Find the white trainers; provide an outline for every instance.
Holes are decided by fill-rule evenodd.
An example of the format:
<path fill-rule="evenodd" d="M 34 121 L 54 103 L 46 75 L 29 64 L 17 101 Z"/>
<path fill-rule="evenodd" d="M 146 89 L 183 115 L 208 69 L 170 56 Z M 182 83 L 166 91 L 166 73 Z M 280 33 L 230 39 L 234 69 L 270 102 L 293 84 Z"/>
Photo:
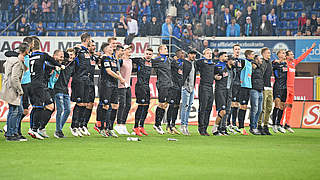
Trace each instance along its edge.
<path fill-rule="evenodd" d="M 88 127 L 83 126 L 82 128 L 85 133 L 85 135 L 90 136 L 91 135 L 87 128 Z"/>
<path fill-rule="evenodd" d="M 114 126 L 114 130 L 120 135 L 124 134 L 123 133 L 122 126 L 121 126 L 118 124 L 117 124 Z"/>
<path fill-rule="evenodd" d="M 7 126 L 6 124 L 3 128 L 3 130 L 6 134 L 7 130 Z"/>
<path fill-rule="evenodd" d="M 86 133 L 84 129 L 82 128 L 84 127 L 79 127 L 78 129 L 82 135 L 86 135 Z"/>
<path fill-rule="evenodd" d="M 180 130 L 183 135 L 188 135 L 186 129 L 186 125 L 181 125 L 181 126 Z"/>
<path fill-rule="evenodd" d="M 108 132 L 110 133 L 108 134 L 115 138 L 118 138 L 118 136 L 115 132 L 114 130 L 109 130 Z"/>
<path fill-rule="evenodd" d="M 153 127 L 157 132 L 158 133 L 162 135 L 165 134 L 165 133 L 162 128 L 160 124 L 160 126 L 156 126 L 154 125 Z"/>
<path fill-rule="evenodd" d="M 294 133 L 294 131 L 291 127 L 286 124 L 284 127 L 284 130 L 285 128 L 288 132 L 293 133 Z"/>
<path fill-rule="evenodd" d="M 105 130 L 104 129 L 100 131 L 100 135 L 106 138 L 109 136 L 107 135 Z"/>
<path fill-rule="evenodd" d="M 28 134 L 32 136 L 32 137 L 36 139 L 43 140 L 44 139 L 41 135 L 36 132 L 31 130 L 31 131 L 28 132 Z"/>
<path fill-rule="evenodd" d="M 79 138 L 80 137 L 84 136 L 83 135 L 81 131 L 83 129 L 79 127 L 80 128 L 76 128 Z"/>
<path fill-rule="evenodd" d="M 70 127 L 71 132 L 73 136 L 78 137 L 79 136 L 78 133 L 77 128 L 72 128 Z"/>
<path fill-rule="evenodd" d="M 42 137 L 46 138 L 50 138 L 49 137 L 46 132 L 46 129 L 41 129 L 43 130 L 38 129 L 38 135 L 39 133 Z"/>
<path fill-rule="evenodd" d="M 130 135 L 130 134 L 127 129 L 126 125 L 123 125 L 122 127 L 122 131 L 124 135 Z"/>
<path fill-rule="evenodd" d="M 278 129 L 277 130 L 282 133 L 286 133 L 286 131 L 282 126 L 278 126 Z"/>
<path fill-rule="evenodd" d="M 279 132 L 278 129 L 277 125 L 272 125 L 272 129 L 274 133 L 278 133 Z"/>

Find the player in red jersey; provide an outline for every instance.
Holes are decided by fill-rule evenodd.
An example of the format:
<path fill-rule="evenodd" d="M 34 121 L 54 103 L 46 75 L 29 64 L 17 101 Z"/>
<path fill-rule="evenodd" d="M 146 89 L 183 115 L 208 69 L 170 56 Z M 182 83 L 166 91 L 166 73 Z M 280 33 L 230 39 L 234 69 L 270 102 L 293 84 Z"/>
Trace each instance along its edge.
<path fill-rule="evenodd" d="M 285 105 L 286 106 L 285 110 L 285 114 L 283 116 L 281 121 L 282 123 L 280 124 L 284 124 L 284 118 L 286 121 L 284 128 L 290 132 L 293 133 L 295 132 L 290 128 L 290 120 L 292 108 L 292 106 L 294 98 L 294 89 L 295 71 L 296 69 L 295 68 L 297 64 L 298 64 L 310 54 L 312 50 L 316 45 L 316 43 L 313 43 L 310 49 L 309 49 L 299 57 L 296 59 L 294 59 L 294 55 L 292 51 L 290 50 L 289 49 L 286 53 L 288 71 L 287 72 L 287 97 Z"/>

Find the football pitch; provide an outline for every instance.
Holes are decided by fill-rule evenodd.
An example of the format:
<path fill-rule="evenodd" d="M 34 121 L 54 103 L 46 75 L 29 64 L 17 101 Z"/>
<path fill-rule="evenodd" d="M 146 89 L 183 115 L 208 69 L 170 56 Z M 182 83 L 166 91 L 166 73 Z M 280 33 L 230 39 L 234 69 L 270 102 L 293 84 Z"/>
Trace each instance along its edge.
<path fill-rule="evenodd" d="M 319 179 L 320 155 L 320 130 L 310 129 L 295 129 L 296 134 L 278 134 L 271 136 L 247 136 L 235 135 L 219 137 L 204 137 L 198 135 L 196 126 L 189 126 L 192 136 L 172 135 L 157 135 L 150 124 L 145 127 L 150 136 L 141 138 L 141 142 L 127 141 L 126 136 L 121 136 L 117 138 L 103 138 L 93 130 L 93 124 L 89 124 L 91 136 L 79 138 L 72 137 L 69 128 L 70 124 L 65 124 L 64 131 L 67 138 L 57 139 L 53 137 L 55 123 L 49 123 L 46 129 L 51 138 L 40 141 L 23 134 L 28 138 L 28 142 L 6 142 L 2 132 L 0 139 L 0 180 L 13 179 L 120 179 L 159 179 L 163 180 L 172 179 L 194 179 L 198 180 L 205 179 L 225 179 L 229 180 L 236 179 L 309 179 Z M 23 132 L 27 132 L 30 123 L 23 123 Z M 168 141 L 167 138 L 175 138 L 179 141 Z M 0 125 L 1 129 L 5 123 L 1 121 Z M 132 128 L 131 124 L 127 125 L 128 130 Z"/>

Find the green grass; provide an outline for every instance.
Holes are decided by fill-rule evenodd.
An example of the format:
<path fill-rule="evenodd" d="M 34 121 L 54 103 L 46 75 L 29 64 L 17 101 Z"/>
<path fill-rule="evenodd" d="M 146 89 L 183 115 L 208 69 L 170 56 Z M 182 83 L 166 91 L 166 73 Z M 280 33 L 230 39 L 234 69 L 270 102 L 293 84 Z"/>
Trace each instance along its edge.
<path fill-rule="evenodd" d="M 3 136 L 0 137 L 0 179 L 85 179 L 128 179 L 132 180 L 141 179 L 229 179 L 312 179 L 319 179 L 320 143 L 320 130 L 296 129 L 296 134 L 279 134 L 271 136 L 248 136 L 234 135 L 227 137 L 203 137 L 198 135 L 196 126 L 189 127 L 192 133 L 190 137 L 175 135 L 157 135 L 149 124 L 146 128 L 150 136 L 141 138 L 142 142 L 127 142 L 126 137 L 114 138 L 104 138 L 98 135 L 93 129 L 93 124 L 90 124 L 91 137 L 76 138 L 72 137 L 69 128 L 70 124 L 66 124 L 64 132 L 68 138 L 62 139 L 53 138 L 55 124 L 50 123 L 46 129 L 51 138 L 41 141 L 28 138 L 28 142 L 6 142 Z M 167 141 L 170 136 L 180 140 L 175 142 Z M 24 132 L 27 132 L 28 123 L 23 123 Z M 3 128 L 3 121 L 0 125 Z"/>

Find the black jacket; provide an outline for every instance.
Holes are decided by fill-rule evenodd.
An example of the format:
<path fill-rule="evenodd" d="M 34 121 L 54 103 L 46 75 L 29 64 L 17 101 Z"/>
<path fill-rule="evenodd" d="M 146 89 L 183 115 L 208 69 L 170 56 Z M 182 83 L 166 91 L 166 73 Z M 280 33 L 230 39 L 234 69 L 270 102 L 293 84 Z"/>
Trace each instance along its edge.
<path fill-rule="evenodd" d="M 253 67 L 252 72 L 252 89 L 260 91 L 263 91 L 264 87 L 263 71 L 262 70 L 261 65 L 257 65 L 256 63 L 257 67 L 257 68 L 254 69 Z"/>
<path fill-rule="evenodd" d="M 64 94 L 68 94 L 68 84 L 71 77 L 74 71 L 75 67 L 75 61 L 73 61 L 69 64 L 67 64 L 65 69 L 61 71 L 58 79 L 54 86 L 54 90 L 55 94 L 60 93 Z"/>
<path fill-rule="evenodd" d="M 263 62 L 261 66 L 263 72 L 264 86 L 265 87 L 271 87 L 271 83 L 272 69 L 272 65 L 270 60 L 267 60 L 263 59 Z"/>
<path fill-rule="evenodd" d="M 191 71 L 192 67 L 192 63 L 190 61 L 186 60 L 184 60 L 183 63 L 183 85 L 184 85 Z M 196 77 L 196 63 L 194 62 L 195 69 L 194 78 L 194 83 L 195 85 Z"/>

